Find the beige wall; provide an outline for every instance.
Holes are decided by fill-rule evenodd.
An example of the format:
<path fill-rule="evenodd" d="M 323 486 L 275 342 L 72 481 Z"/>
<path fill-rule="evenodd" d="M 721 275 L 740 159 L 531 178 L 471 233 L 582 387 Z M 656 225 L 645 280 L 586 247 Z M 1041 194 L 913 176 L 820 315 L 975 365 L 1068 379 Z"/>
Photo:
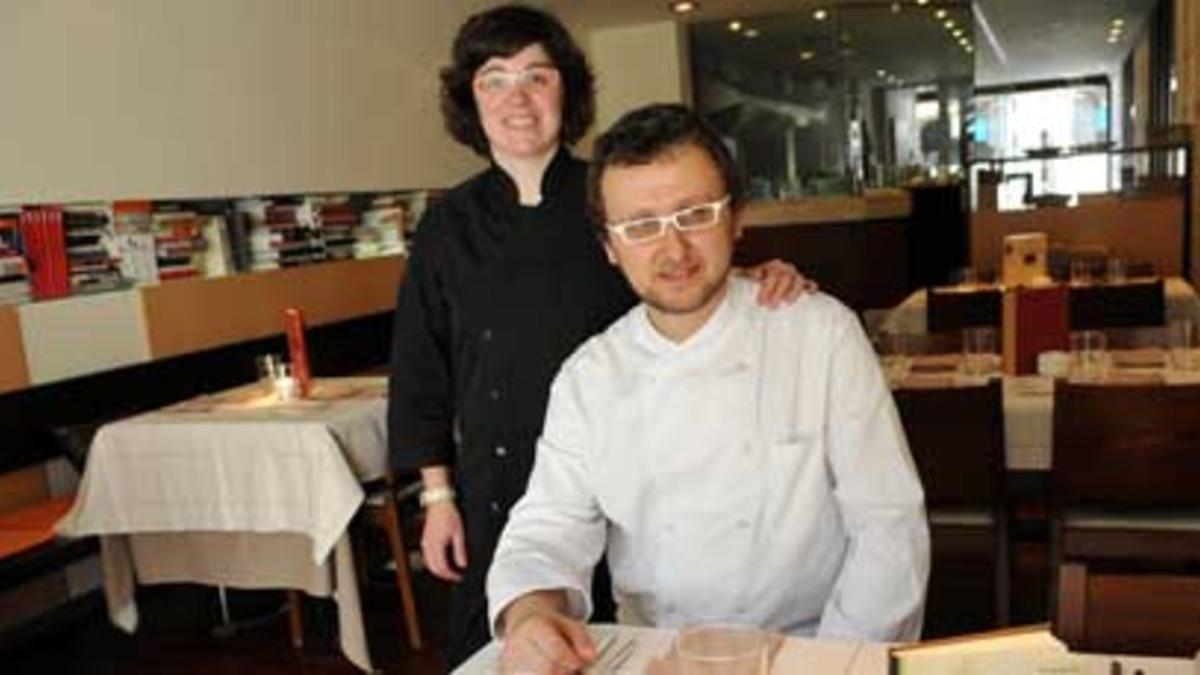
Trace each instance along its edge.
<path fill-rule="evenodd" d="M 652 102 L 681 102 L 690 100 L 690 75 L 688 67 L 686 32 L 684 27 L 672 21 L 658 22 L 591 30 L 586 37 L 586 46 L 597 78 L 597 117 L 592 137 L 599 134 L 630 109 Z M 581 43 L 585 39 L 576 29 Z M 590 142 L 584 142 L 583 147 L 590 147 Z"/>
<path fill-rule="evenodd" d="M 0 112 L 0 203 L 105 199 L 120 197 L 219 196 L 231 194 L 434 187 L 452 184 L 479 166 L 477 159 L 445 137 L 437 108 L 436 68 L 446 61 L 453 33 L 466 14 L 490 2 L 469 0 L 6 0 L 0 25 L 0 78 L 6 93 Z"/>

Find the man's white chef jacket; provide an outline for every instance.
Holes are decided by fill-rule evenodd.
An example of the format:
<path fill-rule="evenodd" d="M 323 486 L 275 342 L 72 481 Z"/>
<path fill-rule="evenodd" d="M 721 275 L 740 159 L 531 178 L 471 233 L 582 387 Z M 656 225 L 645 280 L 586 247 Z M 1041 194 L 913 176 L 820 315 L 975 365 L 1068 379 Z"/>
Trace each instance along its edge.
<path fill-rule="evenodd" d="M 855 315 L 832 298 L 816 294 L 774 311 L 757 306 L 753 282 L 731 277 L 725 298 L 704 327 L 679 345 L 654 330 L 642 304 L 581 346 L 564 364 L 553 385 L 546 420 L 528 490 L 513 509 L 497 549 L 487 582 L 491 626 L 510 601 L 537 589 L 567 589 L 570 613 L 583 620 L 591 612 L 589 592 L 592 568 L 606 548 L 621 622 L 666 626 L 715 621 L 747 623 L 795 634 L 905 640 L 919 637 L 929 565 L 929 540 L 921 489 L 895 408 L 877 361 Z"/>

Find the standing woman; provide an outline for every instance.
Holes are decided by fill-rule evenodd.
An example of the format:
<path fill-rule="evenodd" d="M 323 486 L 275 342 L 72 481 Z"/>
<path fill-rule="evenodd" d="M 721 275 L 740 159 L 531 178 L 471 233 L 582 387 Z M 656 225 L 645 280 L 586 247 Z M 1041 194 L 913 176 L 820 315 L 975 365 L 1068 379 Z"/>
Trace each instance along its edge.
<path fill-rule="evenodd" d="M 566 149 L 583 136 L 594 117 L 593 78 L 582 52 L 555 18 L 532 8 L 508 4 L 468 18 L 453 43 L 451 64 L 442 71 L 441 106 L 447 128 L 454 138 L 492 161 L 489 168 L 449 191 L 425 213 L 417 232 L 396 307 L 388 418 L 392 465 L 399 470 L 420 469 L 424 486 L 420 501 L 426 510 L 421 546 L 426 565 L 435 576 L 456 582 L 451 593 L 446 663 L 452 669 L 489 640 L 484 580 L 509 510 L 525 490 L 552 380 L 563 360 L 579 345 L 634 305 L 636 299 L 617 270 L 608 263 L 585 214 L 585 165 Z M 796 295 L 804 282 L 789 265 L 774 263 L 754 270 L 762 278 L 764 304 Z"/>

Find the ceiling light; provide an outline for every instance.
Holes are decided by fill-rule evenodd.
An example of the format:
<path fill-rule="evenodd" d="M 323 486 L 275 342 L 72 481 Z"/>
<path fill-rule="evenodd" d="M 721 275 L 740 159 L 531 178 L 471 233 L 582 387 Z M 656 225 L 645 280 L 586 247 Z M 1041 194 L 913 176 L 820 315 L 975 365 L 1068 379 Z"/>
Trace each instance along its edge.
<path fill-rule="evenodd" d="M 1114 29 L 1118 29 L 1124 26 L 1125 22 L 1122 18 L 1115 18 L 1110 22 Z"/>
<path fill-rule="evenodd" d="M 685 0 L 679 0 L 670 4 L 669 7 L 672 12 L 679 14 L 683 14 L 691 12 L 698 9 L 698 3 Z"/>
<path fill-rule="evenodd" d="M 882 69 L 880 69 L 876 71 L 876 75 L 880 78 L 885 78 L 887 75 L 886 71 Z"/>
<path fill-rule="evenodd" d="M 801 60 L 805 61 L 809 61 L 815 58 L 815 52 L 810 50 L 806 50 L 801 52 L 800 56 Z"/>
<path fill-rule="evenodd" d="M 899 13 L 901 10 L 901 6 L 899 2 L 892 2 L 891 9 L 892 13 Z"/>
<path fill-rule="evenodd" d="M 924 6 L 928 4 L 929 0 L 916 0 L 916 4 L 919 6 Z"/>
<path fill-rule="evenodd" d="M 947 19 L 943 24 L 946 29 L 950 30 L 956 27 L 956 23 L 951 19 Z"/>
<path fill-rule="evenodd" d="M 956 28 L 952 33 L 954 37 L 958 38 L 963 36 L 965 32 L 964 29 L 960 28 Z"/>
<path fill-rule="evenodd" d="M 746 28 L 742 33 L 744 37 L 753 39 L 759 36 L 759 30 L 752 28 Z"/>
<path fill-rule="evenodd" d="M 1112 44 L 1116 44 L 1120 41 L 1120 37 L 1115 35 L 1110 35 L 1107 40 L 1108 43 Z"/>
<path fill-rule="evenodd" d="M 971 45 L 966 45 L 963 50 L 967 53 L 973 53 L 974 49 Z"/>
<path fill-rule="evenodd" d="M 813 13 L 813 18 L 818 21 L 823 21 L 828 18 L 828 11 L 824 8 L 817 8 Z"/>
<path fill-rule="evenodd" d="M 938 9 L 935 13 L 935 18 L 940 20 L 946 18 L 948 14 L 947 10 L 943 9 Z"/>
<path fill-rule="evenodd" d="M 1178 79 L 1176 75 L 1172 74 L 1169 80 L 1169 92 L 1173 93 L 1177 92 L 1178 88 Z"/>
<path fill-rule="evenodd" d="M 737 20 L 733 20 L 728 23 L 728 27 L 730 31 L 735 32 L 739 32 L 742 28 L 742 23 Z"/>

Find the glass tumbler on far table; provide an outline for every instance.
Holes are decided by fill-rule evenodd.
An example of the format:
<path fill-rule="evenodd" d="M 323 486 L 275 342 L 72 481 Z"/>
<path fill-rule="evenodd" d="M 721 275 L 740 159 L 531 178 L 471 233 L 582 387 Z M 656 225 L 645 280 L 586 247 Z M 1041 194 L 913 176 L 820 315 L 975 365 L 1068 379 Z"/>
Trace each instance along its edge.
<path fill-rule="evenodd" d="M 682 628 L 676 639 L 676 653 L 678 658 L 680 675 L 768 675 L 769 637 L 765 632 L 750 626 L 715 624 L 706 624 Z"/>
<path fill-rule="evenodd" d="M 1071 360 L 1073 373 L 1076 378 L 1087 381 L 1096 381 L 1103 380 L 1107 373 L 1107 341 L 1106 336 L 1102 331 L 1094 330 L 1073 331 L 1070 335 Z"/>
<path fill-rule="evenodd" d="M 1168 325 L 1169 363 L 1172 369 L 1182 371 L 1193 371 L 1200 370 L 1200 335 L 1197 331 L 1197 324 L 1191 319 L 1185 318 L 1173 321 Z"/>
<path fill-rule="evenodd" d="M 279 373 L 280 366 L 284 363 L 281 355 L 277 354 L 263 354 L 255 357 L 255 362 L 257 373 L 257 381 L 261 387 L 270 392 L 274 391 L 275 381 Z"/>
<path fill-rule="evenodd" d="M 872 341 L 884 372 L 886 378 L 891 385 L 903 380 L 908 374 L 911 364 L 911 358 L 909 354 L 909 338 L 904 333 L 889 331 L 879 331 L 872 336 Z"/>
<path fill-rule="evenodd" d="M 996 330 L 991 327 L 972 327 L 963 329 L 963 367 L 965 375 L 982 376 L 991 374 L 995 363 L 996 345 Z"/>

